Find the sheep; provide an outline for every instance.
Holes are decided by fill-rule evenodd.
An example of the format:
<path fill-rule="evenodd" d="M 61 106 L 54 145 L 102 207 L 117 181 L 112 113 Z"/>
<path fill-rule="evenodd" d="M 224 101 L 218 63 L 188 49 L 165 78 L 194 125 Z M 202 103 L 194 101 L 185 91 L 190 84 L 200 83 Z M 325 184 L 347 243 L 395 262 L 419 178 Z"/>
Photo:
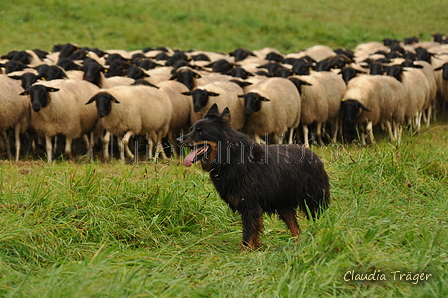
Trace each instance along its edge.
<path fill-rule="evenodd" d="M 404 103 L 405 108 L 404 110 L 404 114 L 410 128 L 419 131 L 421 122 L 422 114 L 426 103 L 429 102 L 430 92 L 430 85 L 429 81 L 423 72 L 416 68 L 410 68 L 408 67 L 404 68 L 400 65 L 394 65 L 387 67 L 387 74 L 402 82 L 405 94 L 404 95 L 405 102 Z"/>
<path fill-rule="evenodd" d="M 435 73 L 434 68 L 431 64 L 427 62 L 422 60 L 414 61 L 414 65 L 417 65 L 417 68 L 421 68 L 418 66 L 422 66 L 422 71 L 425 75 L 428 80 L 429 86 L 429 95 L 428 99 L 425 103 L 424 109 L 427 113 L 423 113 L 423 118 L 426 119 L 426 124 L 429 128 L 431 116 L 435 107 L 437 100 L 437 86 L 436 77 Z M 411 66 L 414 67 L 416 66 Z M 435 117 L 435 112 L 434 115 Z"/>
<path fill-rule="evenodd" d="M 306 49 L 303 51 L 296 53 L 287 54 L 285 58 L 301 58 L 307 56 L 311 58 L 316 61 L 320 61 L 328 58 L 336 56 L 336 54 L 330 47 L 323 45 L 316 45 Z"/>
<path fill-rule="evenodd" d="M 443 64 L 436 68 L 435 69 L 435 73 L 438 92 L 437 91 L 439 102 L 441 103 L 443 112 L 445 110 L 446 102 L 448 102 L 448 62 Z"/>
<path fill-rule="evenodd" d="M 90 145 L 86 136 L 89 132 L 96 132 L 100 129 L 98 126 L 98 118 L 94 107 L 85 106 L 84 103 L 100 89 L 93 84 L 83 80 L 60 79 L 46 82 L 40 82 L 36 83 L 25 90 L 19 95 L 27 95 L 30 97 L 33 111 L 31 115 L 31 126 L 39 133 L 45 135 L 47 158 L 48 162 L 52 162 L 52 157 L 53 147 L 51 138 L 59 134 L 66 136 L 65 154 L 70 157 L 72 140 L 79 137 L 84 136 L 90 151 Z"/>
<path fill-rule="evenodd" d="M 166 136 L 168 132 L 172 113 L 172 106 L 170 100 L 165 92 L 152 87 L 141 85 L 135 85 L 131 86 L 118 86 L 107 89 L 101 89 L 86 102 L 86 106 L 95 101 L 98 115 L 101 119 L 101 123 L 108 133 L 103 139 L 104 149 L 104 157 L 107 161 L 109 157 L 108 147 L 111 133 L 118 136 L 123 136 L 121 142 L 119 142 L 120 159 L 123 163 L 125 159 L 125 154 L 133 160 L 137 157 L 129 149 L 128 144 L 129 140 L 132 135 L 146 135 L 150 139 L 156 142 L 156 145 L 162 144 L 162 137 Z M 148 155 L 152 158 L 153 143 L 150 141 Z M 161 152 L 163 158 L 167 158 L 163 150 Z"/>
<path fill-rule="evenodd" d="M 362 145 L 366 146 L 365 134 L 367 133 L 371 143 L 375 142 L 373 134 L 373 126 L 379 123 L 385 125 L 392 140 L 401 138 L 401 124 L 404 118 L 404 89 L 402 84 L 394 78 L 389 76 L 372 75 L 361 75 L 350 80 L 347 85 L 347 89 L 344 95 L 341 105 L 341 112 L 344 124 L 344 128 L 353 128 L 357 124 L 361 131 L 361 137 Z M 394 125 L 394 132 L 392 132 L 391 119 Z"/>
<path fill-rule="evenodd" d="M 325 122 L 330 122 L 333 130 L 332 137 L 333 141 L 336 141 L 339 120 L 338 119 L 341 100 L 346 90 L 346 86 L 343 78 L 332 72 L 314 72 L 307 76 L 293 76 L 288 78 L 295 83 L 294 79 L 299 79 L 301 82 L 297 82 L 297 86 L 301 92 L 301 123 L 303 128 L 304 140 L 304 146 L 309 148 L 308 131 L 308 126 L 316 121 L 316 134 L 318 143 L 323 146 L 322 135 L 322 127 Z M 305 81 L 307 84 L 300 83 Z"/>
<path fill-rule="evenodd" d="M 237 97 L 244 93 L 242 88 L 238 84 L 231 82 L 218 81 L 216 82 L 201 86 L 191 91 L 184 92 L 181 94 L 192 96 L 194 104 L 192 106 L 191 114 L 190 118 L 191 124 L 195 123 L 197 120 L 201 119 L 214 103 L 217 103 L 219 110 L 221 111 L 226 107 L 228 107 L 232 116 L 232 127 L 236 130 L 242 130 L 245 120 L 243 113 L 243 102 Z"/>
<path fill-rule="evenodd" d="M 131 78 L 126 77 L 118 76 L 107 78 L 104 75 L 104 71 L 107 71 L 107 69 L 93 59 L 86 60 L 83 66 L 84 72 L 83 79 L 96 85 L 100 88 L 105 89 L 121 85 L 129 85 L 133 84 L 135 80 Z"/>
<path fill-rule="evenodd" d="M 188 88 L 183 84 L 176 81 L 169 80 L 159 83 L 157 86 L 159 89 L 167 94 L 171 102 L 172 106 L 172 113 L 170 122 L 169 127 L 169 131 L 168 138 L 171 144 L 176 145 L 175 140 L 180 133 L 188 131 L 191 124 L 190 117 L 190 112 L 192 109 L 193 104 L 191 98 L 182 94 L 184 92 L 188 92 Z"/>
<path fill-rule="evenodd" d="M 261 143 L 260 135 L 273 134 L 276 136 L 276 143 L 282 143 L 284 132 L 290 131 L 288 144 L 292 144 L 293 132 L 300 122 L 301 108 L 301 98 L 297 89 L 293 83 L 287 79 L 281 78 L 266 78 L 251 86 L 248 93 L 238 96 L 244 99 L 244 113 L 246 119 L 243 131 L 254 136 L 256 142 Z"/>
<path fill-rule="evenodd" d="M 8 158 L 12 159 L 12 155 L 8 138 L 6 134 L 6 129 L 10 127 L 14 127 L 15 141 L 15 147 L 16 151 L 15 158 L 16 163 L 19 159 L 20 149 L 21 145 L 20 140 L 20 133 L 25 131 L 28 128 L 30 119 L 30 105 L 29 100 L 19 95 L 23 90 L 19 82 L 8 77 L 6 75 L 0 74 L 0 133 L 7 150 Z"/>

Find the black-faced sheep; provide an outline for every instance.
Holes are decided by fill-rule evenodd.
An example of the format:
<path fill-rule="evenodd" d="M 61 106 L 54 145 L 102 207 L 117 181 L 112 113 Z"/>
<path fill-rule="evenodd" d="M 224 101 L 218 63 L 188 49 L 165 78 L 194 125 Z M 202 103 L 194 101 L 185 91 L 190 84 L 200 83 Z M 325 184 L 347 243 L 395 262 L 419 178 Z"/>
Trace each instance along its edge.
<path fill-rule="evenodd" d="M 19 134 L 25 131 L 29 124 L 30 118 L 30 104 L 28 99 L 19 95 L 23 90 L 18 81 L 12 79 L 4 75 L 0 75 L 0 135 L 6 147 L 9 159 L 12 159 L 12 155 L 8 138 L 6 134 L 6 129 L 10 127 L 14 127 L 15 139 L 15 147 L 16 151 L 15 160 L 18 161 L 19 157 L 21 144 Z"/>
<path fill-rule="evenodd" d="M 243 131 L 253 136 L 256 142 L 261 142 L 260 136 L 264 136 L 267 134 L 274 134 L 275 143 L 283 143 L 283 136 L 289 129 L 289 143 L 293 143 L 293 132 L 300 122 L 301 108 L 301 98 L 297 89 L 293 83 L 287 79 L 281 78 L 267 78 L 251 86 L 248 93 L 238 96 L 244 98 L 244 104 L 245 108 L 244 113 L 246 119 Z"/>
<path fill-rule="evenodd" d="M 375 142 L 373 134 L 373 126 L 379 123 L 384 124 L 388 131 L 391 139 L 394 140 L 401 137 L 401 127 L 404 117 L 404 91 L 403 86 L 399 81 L 394 78 L 389 76 L 369 75 L 362 75 L 352 79 L 348 82 L 346 91 L 341 106 L 341 111 L 344 128 L 349 128 L 354 129 L 357 125 L 361 131 L 362 145 L 366 146 L 365 133 L 369 136 L 371 143 Z M 394 132 L 392 132 L 392 124 L 394 124 Z"/>
<path fill-rule="evenodd" d="M 219 81 L 217 82 L 208 84 L 201 86 L 191 91 L 181 93 L 183 94 L 192 96 L 193 102 L 190 119 L 192 125 L 193 124 L 200 119 L 202 119 L 204 115 L 215 102 L 218 106 L 219 110 L 221 111 L 226 107 L 228 107 L 232 116 L 232 127 L 236 130 L 241 130 L 245 122 L 245 118 L 243 114 L 243 102 L 237 97 L 244 93 L 242 88 L 237 84 L 230 82 Z"/>
<path fill-rule="evenodd" d="M 332 72 L 314 72 L 307 76 L 296 76 L 290 77 L 290 80 L 298 79 L 309 84 L 296 84 L 296 86 L 300 85 L 301 95 L 301 123 L 303 128 L 304 140 L 304 146 L 309 148 L 308 131 L 308 126 L 314 122 L 316 123 L 316 137 L 320 145 L 323 145 L 322 137 L 323 125 L 328 122 L 332 127 L 332 140 L 336 142 L 339 121 L 338 120 L 341 101 L 346 89 L 345 83 L 341 77 Z"/>
<path fill-rule="evenodd" d="M 32 103 L 31 124 L 34 129 L 45 136 L 48 162 L 52 162 L 52 151 L 53 153 L 52 137 L 60 134 L 66 137 L 65 155 L 70 156 L 72 140 L 88 134 L 98 129 L 98 119 L 95 108 L 90 106 L 85 106 L 85 102 L 99 90 L 98 87 L 84 80 L 54 80 L 52 81 L 36 83 L 25 90 L 21 95 L 29 95 Z"/>
<path fill-rule="evenodd" d="M 158 86 L 161 91 L 165 92 L 168 96 L 171 102 L 172 106 L 172 113 L 170 122 L 169 127 L 169 133 L 168 138 L 171 144 L 175 147 L 175 140 L 179 135 L 179 134 L 184 132 L 188 132 L 191 125 L 190 116 L 193 104 L 190 97 L 182 94 L 184 92 L 188 92 L 188 88 L 183 84 L 179 82 L 170 80 L 159 83 Z"/>
<path fill-rule="evenodd" d="M 387 74 L 402 82 L 404 89 L 404 107 L 405 105 L 404 114 L 411 129 L 420 130 L 422 115 L 426 103 L 429 102 L 430 92 L 429 80 L 421 70 L 416 68 L 404 68 L 400 65 L 394 65 L 387 67 Z"/>
<path fill-rule="evenodd" d="M 134 86 L 118 86 L 107 89 L 103 89 L 89 99 L 86 103 L 88 105 L 95 101 L 98 115 L 101 119 L 102 126 L 110 133 L 123 138 L 118 144 L 120 152 L 120 160 L 125 161 L 125 154 L 133 160 L 135 156 L 128 147 L 128 143 L 131 136 L 136 135 L 146 135 L 149 142 L 148 156 L 152 157 L 153 141 L 156 143 L 156 147 L 162 144 L 162 138 L 168 134 L 170 121 L 172 113 L 172 106 L 170 100 L 165 92 L 155 88 L 141 85 Z M 104 148 L 104 156 L 106 160 L 109 159 L 108 145 L 109 145 L 108 133 L 103 140 Z M 163 158 L 167 158 L 163 150 L 161 152 Z"/>

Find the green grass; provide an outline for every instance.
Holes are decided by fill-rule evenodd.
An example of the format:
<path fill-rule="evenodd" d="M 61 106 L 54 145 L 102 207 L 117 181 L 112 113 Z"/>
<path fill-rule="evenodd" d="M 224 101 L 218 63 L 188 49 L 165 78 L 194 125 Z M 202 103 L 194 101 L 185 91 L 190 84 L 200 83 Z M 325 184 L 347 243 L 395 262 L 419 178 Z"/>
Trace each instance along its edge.
<path fill-rule="evenodd" d="M 240 253 L 241 230 L 240 220 L 218 196 L 206 174 L 197 166 L 186 168 L 174 161 L 167 165 L 141 162 L 133 165 L 57 161 L 50 165 L 40 161 L 0 162 L 0 296 L 5 297 L 375 297 L 448 297 L 448 213 L 448 129 L 445 118 L 414 136 L 405 135 L 401 145 L 382 141 L 366 148 L 338 145 L 314 149 L 324 160 L 331 180 L 332 202 L 327 212 L 316 222 L 299 219 L 303 233 L 296 243 L 278 218 L 265 216 L 261 250 Z M 254 50 L 272 46 L 285 53 L 294 52 L 316 44 L 352 48 L 362 42 L 416 36 L 428 41 L 432 32 L 448 33 L 448 14 L 442 1 L 347 1 L 234 1 L 116 1 L 15 0 L 0 2 L 0 53 L 37 48 L 50 51 L 55 44 L 70 42 L 91 47 L 132 50 L 153 46 L 228 52 L 240 47 Z M 345 281 L 346 273 L 354 270 L 355 274 L 379 272 L 385 274 L 387 281 Z M 392 280 L 394 271 L 414 275 L 420 273 L 432 274 L 428 281 L 414 284 L 410 281 Z"/>
<path fill-rule="evenodd" d="M 35 0 L 19 1 L 14 0 L 0 2 L 0 28 L 2 28 L 2 37 L 0 41 L 0 51 L 5 54 L 10 51 L 39 48 L 49 51 L 57 43 L 75 42 L 82 46 L 97 47 L 101 49 L 124 49 L 129 50 L 142 49 L 148 46 L 167 46 L 186 50 L 193 49 L 228 52 L 240 47 L 256 50 L 266 47 L 273 47 L 285 53 L 294 52 L 318 44 L 323 44 L 334 48 L 339 47 L 354 48 L 358 43 L 368 41 L 380 41 L 385 38 L 395 38 L 400 39 L 411 36 L 417 36 L 429 41 L 431 33 L 448 32 L 447 22 L 448 13 L 443 7 L 443 1 L 438 0 L 418 1 L 387 1 L 383 0 L 355 1 L 344 0 L 334 1 L 315 0 L 298 2 L 293 0 L 271 1 L 244 1 L 230 0 L 217 3 L 212 1 L 187 0 L 145 1 L 141 0 L 125 1 L 107 0 L 103 1 L 83 0 L 78 1 L 50 0 L 39 1 Z"/>
<path fill-rule="evenodd" d="M 197 166 L 188 169 L 174 161 L 169 164 L 142 163 L 134 165 L 92 163 L 78 164 L 63 162 L 47 165 L 40 161 L 14 163 L 5 161 L 0 166 L 0 296 L 9 297 L 250 297 L 441 297 L 447 296 L 448 226 L 448 165 L 447 153 L 448 126 L 438 124 L 416 136 L 405 136 L 401 145 L 382 142 L 367 148 L 337 145 L 315 149 L 325 161 L 327 170 L 331 178 L 332 202 L 327 212 L 315 223 L 299 217 L 303 232 L 296 243 L 290 236 L 283 223 L 275 217 L 265 216 L 261 250 L 240 253 L 241 231 L 240 220 L 218 196 L 205 173 Z M 384 273 L 387 280 L 361 282 L 343 280 L 352 269 L 356 273 Z M 426 282 L 392 280 L 394 271 L 416 274 L 432 274 Z"/>

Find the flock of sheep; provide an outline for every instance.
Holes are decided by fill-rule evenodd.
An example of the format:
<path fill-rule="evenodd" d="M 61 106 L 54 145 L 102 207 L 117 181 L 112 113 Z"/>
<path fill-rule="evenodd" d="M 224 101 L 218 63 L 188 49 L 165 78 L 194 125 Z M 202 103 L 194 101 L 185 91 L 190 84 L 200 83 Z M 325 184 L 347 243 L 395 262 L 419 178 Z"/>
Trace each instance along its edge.
<path fill-rule="evenodd" d="M 433 34 L 433 40 L 424 42 L 416 38 L 408 38 L 403 41 L 390 39 L 360 44 L 353 49 L 332 49 L 320 44 L 295 53 L 284 54 L 273 48 L 250 51 L 241 47 L 228 54 L 194 50 L 184 51 L 165 48 L 148 48 L 136 51 L 112 50 L 103 51 L 95 48 L 81 47 L 71 43 L 56 45 L 50 53 L 39 50 L 12 51 L 0 58 L 0 129 L 4 151 L 13 159 L 11 140 L 15 142 L 15 161 L 20 160 L 21 140 L 27 140 L 26 153 L 45 148 L 47 160 L 51 162 L 59 140 L 65 140 L 64 154 L 71 157 L 73 140 L 83 139 L 82 145 L 91 153 L 92 148 L 102 148 L 103 159 L 108 160 L 115 144 L 118 148 L 121 160 L 138 158 L 138 145 L 132 151 L 129 147 L 131 137 L 144 136 L 148 157 L 160 153 L 163 159 L 177 150 L 166 150 L 167 144 L 173 144 L 177 136 L 188 131 L 190 126 L 204 115 L 213 103 L 217 103 L 219 108 L 230 107 L 233 127 L 253 137 L 255 141 L 265 143 L 300 143 L 308 147 L 314 142 L 321 144 L 331 141 L 349 140 L 357 131 L 363 145 L 374 141 L 374 130 L 386 130 L 391 140 L 400 140 L 403 128 L 418 132 L 422 121 L 427 125 L 443 110 L 448 99 L 448 39 L 440 34 Z"/>

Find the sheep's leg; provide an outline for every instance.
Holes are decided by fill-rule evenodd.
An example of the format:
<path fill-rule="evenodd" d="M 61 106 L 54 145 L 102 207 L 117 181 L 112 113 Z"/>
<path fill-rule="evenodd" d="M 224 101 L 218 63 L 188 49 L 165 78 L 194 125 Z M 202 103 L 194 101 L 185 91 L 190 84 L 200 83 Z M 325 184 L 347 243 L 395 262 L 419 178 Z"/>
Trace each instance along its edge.
<path fill-rule="evenodd" d="M 289 135 L 288 145 L 289 144 L 293 144 L 294 128 L 290 128 Z"/>
<path fill-rule="evenodd" d="M 272 136 L 275 138 L 275 143 L 278 144 L 283 144 L 285 136 L 284 133 L 279 134 L 281 135 L 276 135 Z"/>
<path fill-rule="evenodd" d="M 373 133 L 373 125 L 372 121 L 369 121 L 366 126 L 366 133 L 368 134 L 370 141 L 372 144 L 376 142 L 375 141 Z"/>
<path fill-rule="evenodd" d="M 391 140 L 393 141 L 395 140 L 394 133 L 393 134 L 392 129 L 391 122 L 389 121 L 387 121 L 384 123 L 388 133 Z"/>
<path fill-rule="evenodd" d="M 431 116 L 432 112 L 432 105 L 430 104 L 427 110 L 427 120 L 426 124 L 428 128 L 430 125 Z"/>
<path fill-rule="evenodd" d="M 124 136 L 122 139 L 120 149 L 120 157 L 123 162 L 124 162 L 125 158 L 125 152 L 126 150 L 126 155 L 133 159 L 135 158 L 134 154 L 131 151 L 128 146 L 129 140 L 133 133 L 132 131 L 128 131 Z"/>
<path fill-rule="evenodd" d="M 157 149 L 159 145 L 161 146 L 161 150 L 160 153 L 162 157 L 162 159 L 163 159 L 167 160 L 168 158 L 165 152 L 163 145 L 163 139 L 162 141 L 163 137 L 160 135 L 158 135 L 158 140 L 156 146 L 156 150 L 157 150 L 159 149 Z M 157 152 L 159 151 L 155 151 Z"/>
<path fill-rule="evenodd" d="M 47 155 L 47 159 L 48 163 L 51 163 L 52 161 L 52 149 L 53 151 L 52 138 L 50 136 L 46 135 L 45 136 L 46 147 Z"/>
<path fill-rule="evenodd" d="M 365 130 L 364 125 L 360 125 L 362 126 L 359 126 L 359 129 L 361 137 L 361 143 L 364 148 L 367 144 L 366 143 L 366 134 Z"/>
<path fill-rule="evenodd" d="M 320 146 L 323 146 L 324 142 L 323 144 L 322 137 L 322 122 L 317 122 L 316 125 L 316 134 L 318 142 Z"/>
<path fill-rule="evenodd" d="M 337 120 L 332 123 L 332 141 L 335 143 L 337 141 L 337 137 L 339 129 L 339 121 Z"/>
<path fill-rule="evenodd" d="M 3 140 L 3 142 L 6 147 L 7 152 L 9 160 L 10 159 L 14 158 L 13 157 L 11 152 L 9 140 L 8 138 L 5 130 L 3 130 L 1 134 L 1 136 Z"/>
<path fill-rule="evenodd" d="M 105 160 L 105 161 L 109 161 L 110 158 L 108 148 L 109 148 L 110 138 L 112 137 L 110 132 L 108 131 L 106 131 L 106 132 L 102 139 L 103 147 L 103 156 Z"/>
<path fill-rule="evenodd" d="M 309 139 L 308 136 L 309 130 L 307 125 L 301 125 L 303 126 L 304 142 L 304 147 L 308 148 L 310 147 L 309 143 Z"/>
<path fill-rule="evenodd" d="M 15 146 L 16 150 L 15 161 L 18 162 L 19 160 L 21 144 L 20 139 L 20 134 L 21 126 L 19 122 L 18 124 L 16 124 L 14 129 L 15 133 Z"/>
<path fill-rule="evenodd" d="M 70 159 L 71 157 L 72 141 L 73 139 L 71 137 L 67 137 L 66 135 L 65 151 L 64 151 L 66 156 Z"/>

